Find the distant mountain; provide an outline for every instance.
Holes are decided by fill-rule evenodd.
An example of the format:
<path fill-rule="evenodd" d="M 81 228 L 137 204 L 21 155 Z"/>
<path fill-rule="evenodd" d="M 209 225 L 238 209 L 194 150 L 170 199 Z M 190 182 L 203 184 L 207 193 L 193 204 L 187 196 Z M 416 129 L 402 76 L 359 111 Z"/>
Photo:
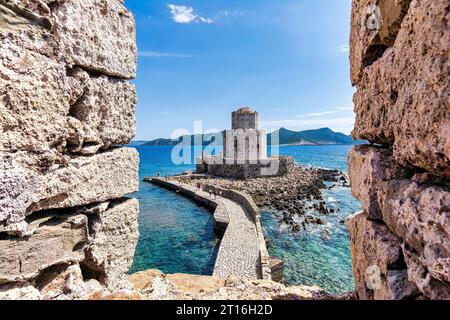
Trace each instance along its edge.
<path fill-rule="evenodd" d="M 336 132 L 328 128 L 324 128 L 312 130 L 300 131 L 293 131 L 283 128 L 282 128 L 268 135 L 268 144 L 271 145 L 273 135 L 277 133 L 279 134 L 279 145 L 349 145 L 357 143 L 350 135 L 346 135 L 342 133 Z"/>
<path fill-rule="evenodd" d="M 194 135 L 188 136 L 190 137 L 184 136 L 180 137 L 176 140 L 167 139 L 161 138 L 146 142 L 141 145 L 146 146 L 174 146 L 178 144 L 185 138 L 190 139 L 190 144 L 194 146 L 196 141 L 203 141 L 203 145 L 207 145 L 214 141 L 214 134 L 205 134 L 203 135 Z M 222 143 L 222 141 L 220 141 L 220 146 Z"/>
<path fill-rule="evenodd" d="M 336 132 L 328 128 L 323 128 L 314 130 L 298 131 L 293 131 L 283 128 L 271 133 L 267 135 L 267 143 L 271 146 L 273 134 L 279 133 L 279 145 L 349 145 L 361 143 L 363 141 L 355 141 L 350 135 L 346 135 L 342 133 Z M 162 138 L 139 144 L 143 146 L 172 146 L 176 145 L 182 141 L 183 137 L 181 137 L 174 141 L 170 139 L 164 139 Z M 202 141 L 207 145 L 210 143 L 213 134 L 209 134 L 207 135 L 194 135 L 187 137 L 191 140 L 191 144 L 194 145 L 194 140 L 203 138 L 203 140 L 197 140 Z"/>
<path fill-rule="evenodd" d="M 149 141 L 134 140 L 130 142 L 127 146 L 132 147 L 137 147 L 145 144 Z"/>

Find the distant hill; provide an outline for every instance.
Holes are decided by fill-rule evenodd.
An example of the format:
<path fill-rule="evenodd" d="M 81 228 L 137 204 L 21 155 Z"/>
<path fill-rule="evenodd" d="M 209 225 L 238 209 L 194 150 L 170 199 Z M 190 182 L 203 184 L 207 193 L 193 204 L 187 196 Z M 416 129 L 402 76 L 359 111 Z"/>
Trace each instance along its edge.
<path fill-rule="evenodd" d="M 161 138 L 146 142 L 140 145 L 147 146 L 174 146 L 180 143 L 186 136 L 181 136 L 183 137 L 180 137 L 176 140 Z M 208 134 L 204 135 L 192 135 L 188 137 L 187 138 L 191 140 L 190 145 L 195 145 L 196 140 L 197 141 L 203 141 L 203 144 L 206 145 L 210 144 L 214 139 L 213 134 Z M 222 144 L 222 142 L 219 143 Z"/>
<path fill-rule="evenodd" d="M 336 132 L 328 128 L 324 128 L 312 130 L 300 131 L 293 131 L 283 128 L 281 128 L 273 133 L 268 135 L 268 145 L 272 144 L 272 136 L 275 132 L 279 134 L 279 145 L 349 145 L 357 143 L 353 139 L 350 135 L 346 135 L 342 133 Z"/>
<path fill-rule="evenodd" d="M 272 145 L 272 138 L 273 134 L 279 133 L 279 145 L 348 145 L 361 143 L 362 141 L 354 141 L 351 136 L 336 132 L 328 128 L 323 128 L 314 130 L 298 131 L 293 131 L 283 128 L 282 128 L 272 133 L 268 134 L 267 139 L 269 145 Z M 181 137 L 176 140 L 166 139 L 162 138 L 138 144 L 142 146 L 174 146 L 181 142 L 183 137 Z M 212 134 L 207 135 L 202 135 L 203 139 L 202 141 L 211 141 Z M 194 141 L 200 138 L 200 135 L 193 136 L 189 136 L 192 145 L 194 145 Z M 208 142 L 203 144 L 209 144 Z"/>

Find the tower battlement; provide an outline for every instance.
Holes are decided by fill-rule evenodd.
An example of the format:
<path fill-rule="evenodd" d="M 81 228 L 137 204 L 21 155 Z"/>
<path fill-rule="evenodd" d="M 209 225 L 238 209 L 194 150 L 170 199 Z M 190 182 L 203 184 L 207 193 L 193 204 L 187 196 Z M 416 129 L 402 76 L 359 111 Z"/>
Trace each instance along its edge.
<path fill-rule="evenodd" d="M 232 128 L 233 130 L 242 129 L 253 129 L 257 130 L 258 128 L 258 113 L 254 111 L 249 107 L 242 107 L 236 111 L 232 112 Z"/>

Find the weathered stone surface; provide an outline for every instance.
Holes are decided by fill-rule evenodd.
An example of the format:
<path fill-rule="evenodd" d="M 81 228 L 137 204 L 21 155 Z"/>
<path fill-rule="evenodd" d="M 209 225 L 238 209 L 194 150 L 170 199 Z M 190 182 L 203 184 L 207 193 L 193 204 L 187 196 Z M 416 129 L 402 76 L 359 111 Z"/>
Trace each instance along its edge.
<path fill-rule="evenodd" d="M 0 151 L 32 150 L 53 148 L 60 152 L 68 151 L 83 154 L 93 154 L 100 148 L 106 149 L 115 144 L 126 144 L 133 138 L 135 130 L 135 112 L 136 96 L 134 85 L 122 80 L 101 75 L 90 75 L 79 68 L 70 72 L 66 71 L 66 65 L 58 50 L 58 45 L 47 30 L 31 24 L 26 20 L 0 5 L 0 15 L 4 20 L 5 27 L 0 29 Z"/>
<path fill-rule="evenodd" d="M 26 226 L 24 222 L 26 215 L 38 211 L 50 209 L 59 209 L 80 206 L 122 197 L 126 194 L 132 193 L 138 190 L 138 156 L 136 150 L 131 148 L 119 148 L 103 152 L 90 157 L 73 157 L 65 163 L 55 163 L 43 173 L 38 171 L 40 160 L 35 158 L 32 154 L 21 152 L 4 156 L 0 155 L 0 168 L 5 168 L 0 174 L 0 190 L 4 190 L 0 196 L 0 231 L 7 231 L 12 234 L 26 234 Z M 52 159 L 52 152 L 48 158 L 43 157 L 44 160 Z"/>
<path fill-rule="evenodd" d="M 137 220 L 139 205 L 137 199 L 128 199 L 128 200 L 111 203 L 109 208 L 104 212 L 96 216 L 90 216 L 89 229 L 91 242 L 86 251 L 86 260 L 82 262 L 83 266 L 91 271 L 101 283 L 110 288 L 122 288 L 127 286 L 126 274 L 131 266 L 139 234 Z"/>
<path fill-rule="evenodd" d="M 80 97 L 71 107 L 70 112 L 70 116 L 81 122 L 82 128 L 76 138 L 72 138 L 69 148 L 74 152 L 86 153 L 89 149 L 93 153 L 100 148 L 106 149 L 115 144 L 127 144 L 134 136 L 136 130 L 135 109 L 137 99 L 134 85 L 128 82 L 115 78 L 110 78 L 106 76 L 91 76 L 86 72 L 79 68 L 70 75 L 79 82 L 81 92 Z M 88 144 L 88 148 L 82 148 Z M 96 145 L 98 148 L 91 148 Z"/>
<path fill-rule="evenodd" d="M 0 232 L 8 231 L 14 233 L 24 233 L 27 227 L 24 221 L 26 209 L 32 204 L 33 194 L 35 190 L 37 182 L 37 177 L 30 172 L 20 167 L 14 165 L 12 157 L 2 157 L 0 153 Z"/>
<path fill-rule="evenodd" d="M 162 272 L 158 270 L 154 269 L 150 269 L 143 271 L 134 273 L 128 276 L 128 279 L 135 289 L 141 292 L 143 291 L 150 286 L 151 288 L 151 282 L 156 278 L 162 275 Z"/>
<path fill-rule="evenodd" d="M 128 278 L 136 285 L 136 289 L 140 292 L 145 299 L 156 300 L 267 300 L 304 300 L 323 299 L 327 300 L 352 298 L 350 294 L 345 297 L 335 296 L 329 294 L 317 287 L 299 286 L 287 287 L 281 284 L 268 280 L 244 280 L 234 277 L 230 277 L 226 280 L 211 276 L 205 276 L 182 274 L 177 274 L 165 275 L 156 270 L 151 270 L 139 273 L 139 276 L 132 275 Z M 143 284 L 147 285 L 141 290 Z"/>
<path fill-rule="evenodd" d="M 55 147 L 62 146 L 68 134 L 66 116 L 69 110 L 69 102 L 71 91 L 71 85 L 67 77 L 64 65 L 48 57 L 57 49 L 49 34 L 43 29 L 28 23 L 25 19 L 16 16 L 0 5 L 0 18 L 5 19 L 1 22 L 0 35 L 0 151 L 26 149 L 32 150 L 38 146 L 43 145 Z"/>
<path fill-rule="evenodd" d="M 408 282 L 405 276 L 406 270 L 401 252 L 401 244 L 398 238 L 390 232 L 386 225 L 369 219 L 365 213 L 361 212 L 351 217 L 348 222 L 350 237 L 350 246 L 352 254 L 352 264 L 356 287 L 356 290 L 360 299 L 400 299 L 407 298 L 416 293 L 416 289 L 412 283 Z"/>
<path fill-rule="evenodd" d="M 42 177 L 43 183 L 34 195 L 33 205 L 29 208 L 29 212 L 51 209 L 72 207 L 119 198 L 126 194 L 135 192 L 138 188 L 138 155 L 135 149 L 131 148 L 118 148 L 96 154 L 90 157 L 72 157 L 70 161 L 66 167 L 62 167 L 50 172 Z"/>
<path fill-rule="evenodd" d="M 4 285 L 0 285 L 0 300 L 41 300 L 42 296 L 38 290 L 29 282 L 25 281 L 26 282 L 13 283 Z"/>
<path fill-rule="evenodd" d="M 136 67 L 137 55 L 135 29 L 134 17 L 123 5 L 119 0 L 72 0 L 63 2 L 53 7 L 52 13 L 55 19 L 54 33 L 60 44 L 63 54 L 69 65 L 73 66 L 77 65 L 90 70 L 94 70 L 105 74 L 123 78 L 134 78 L 136 74 Z"/>
<path fill-rule="evenodd" d="M 440 281 L 435 279 L 422 264 L 416 254 L 408 246 L 404 245 L 402 246 L 403 252 L 407 266 L 408 270 L 408 277 L 410 281 L 415 283 L 419 289 L 428 299 L 443 300 L 450 300 L 450 282 Z"/>
<path fill-rule="evenodd" d="M 87 297 L 86 300 L 103 300 L 110 301 L 121 300 L 119 301 L 128 300 L 142 300 L 143 296 L 134 290 L 124 289 L 123 290 L 111 291 L 107 291 L 107 290 L 100 292 L 95 293 Z"/>
<path fill-rule="evenodd" d="M 50 29 L 53 25 L 51 16 L 51 12 L 49 6 L 52 3 L 60 0 L 0 0 L 0 5 L 1 5 L 10 10 L 34 23 Z"/>
<path fill-rule="evenodd" d="M 39 291 L 45 300 L 65 300 L 86 299 L 90 296 L 97 293 L 104 292 L 105 290 L 98 281 L 92 279 L 85 281 L 84 279 L 79 264 L 70 265 L 62 264 L 47 268 L 39 277 L 34 280 L 35 286 Z"/>
<path fill-rule="evenodd" d="M 450 23 L 450 3 L 446 0 L 425 0 L 421 1 L 412 1 L 393 46 L 385 51 L 382 57 L 364 69 L 361 81 L 358 82 L 358 89 L 354 99 L 357 117 L 353 137 L 385 145 L 393 145 L 394 157 L 401 165 L 421 168 L 439 175 L 450 177 L 450 108 L 449 90 L 450 86 L 449 67 L 450 36 L 448 30 Z"/>
<path fill-rule="evenodd" d="M 401 26 L 401 24 L 410 6 L 411 0 L 400 0 L 396 1 L 388 0 L 361 0 L 357 1 L 353 1 L 351 21 L 350 50 L 351 64 L 351 79 L 354 86 L 361 80 L 363 69 L 381 57 L 386 48 L 393 45 Z"/>
<path fill-rule="evenodd" d="M 42 223 L 34 234 L 28 238 L 6 237 L 2 236 L 0 240 L 0 283 L 21 281 L 33 278 L 39 274 L 39 272 L 53 265 L 64 263 L 80 261 L 84 259 L 83 247 L 88 243 L 88 236 L 87 217 L 83 215 L 76 215 L 74 216 L 67 216 L 53 217 L 49 220 Z"/>
<path fill-rule="evenodd" d="M 365 145 L 360 145 L 354 147 L 349 154 L 348 160 L 349 166 L 349 176 L 352 187 L 352 192 L 355 197 L 361 201 L 362 209 L 373 219 L 382 219 L 381 211 L 379 206 L 378 197 L 380 193 L 381 183 L 388 180 L 407 177 L 407 171 L 399 166 L 393 159 L 391 151 L 380 147 Z"/>
<path fill-rule="evenodd" d="M 122 79 L 134 77 L 136 69 L 136 53 L 134 19 L 121 0 L 0 0 L 0 299 L 82 299 L 98 296 L 114 299 L 139 296 L 133 291 L 110 291 L 100 284 L 97 277 L 107 285 L 119 289 L 132 286 L 125 280 L 137 240 L 137 200 L 116 200 L 127 194 L 138 189 L 138 156 L 134 149 L 115 149 L 114 144 L 127 144 L 134 135 L 136 96 L 134 86 Z M 89 260 L 98 263 L 96 273 L 84 276 L 78 264 Z"/>
<path fill-rule="evenodd" d="M 384 195 L 381 201 L 383 216 L 385 222 L 391 230 L 418 253 L 420 262 L 426 267 L 431 276 L 438 280 L 450 282 L 450 192 L 439 187 L 431 186 L 422 186 L 409 180 L 395 180 L 385 183 L 384 191 Z"/>

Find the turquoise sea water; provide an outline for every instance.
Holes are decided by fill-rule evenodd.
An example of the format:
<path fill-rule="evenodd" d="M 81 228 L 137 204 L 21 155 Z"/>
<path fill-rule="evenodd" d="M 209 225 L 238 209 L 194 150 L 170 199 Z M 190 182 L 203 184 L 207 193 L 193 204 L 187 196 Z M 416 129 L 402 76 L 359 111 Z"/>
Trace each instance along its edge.
<path fill-rule="evenodd" d="M 140 155 L 140 191 L 134 195 L 139 199 L 140 204 L 139 227 L 140 235 L 132 267 L 129 273 L 150 269 L 158 269 L 167 273 L 212 274 L 219 242 L 214 236 L 212 215 L 205 208 L 199 207 L 189 200 L 172 192 L 142 181 L 144 176 L 155 176 L 159 173 L 163 175 L 173 175 L 196 167 L 191 165 L 173 165 L 171 159 L 171 147 L 137 147 Z"/>
<path fill-rule="evenodd" d="M 211 214 L 205 209 L 197 206 L 189 200 L 170 192 L 141 181 L 140 190 L 136 195 L 140 202 L 140 215 L 139 220 L 140 236 L 131 272 L 154 268 L 159 269 L 166 273 L 178 272 L 196 274 L 212 274 L 219 241 L 214 236 Z M 354 286 L 351 270 L 351 261 L 346 227 L 340 222 L 347 216 L 359 210 L 359 204 L 352 196 L 348 188 L 334 188 L 323 192 L 328 207 L 339 208 L 339 212 L 321 217 L 326 220 L 330 235 L 329 241 L 323 238 L 321 226 L 311 226 L 309 231 L 296 234 L 285 232 L 283 226 L 278 223 L 279 219 L 275 213 L 263 211 L 263 223 L 267 238 L 270 242 L 269 251 L 272 256 L 283 259 L 285 263 L 285 279 L 288 284 L 297 284 L 316 285 L 335 293 L 352 290 Z M 347 171 L 347 154 L 352 146 L 285 146 L 280 148 L 280 154 L 293 156 L 298 164 Z M 174 165 L 171 160 L 172 147 L 137 147 L 140 154 L 140 177 L 156 175 L 171 175 L 194 169 L 195 165 Z"/>
<path fill-rule="evenodd" d="M 360 203 L 352 196 L 350 188 L 339 187 L 321 191 L 328 208 L 335 208 L 335 213 L 327 215 L 317 215 L 327 221 L 327 227 L 311 225 L 307 232 L 301 232 L 297 234 L 288 233 L 279 225 L 277 216 L 269 212 L 262 212 L 263 223 L 266 234 L 266 238 L 270 240 L 269 252 L 271 256 L 282 259 L 285 264 L 285 279 L 288 284 L 316 285 L 334 293 L 338 293 L 354 290 L 354 283 L 351 266 L 351 257 L 347 227 L 341 222 L 348 216 L 360 210 Z M 299 165 L 313 166 L 331 169 L 337 169 L 348 173 L 347 156 L 352 146 L 287 146 L 280 149 L 280 154 L 292 156 Z M 323 228 L 329 229 L 330 239 L 323 239 Z"/>

